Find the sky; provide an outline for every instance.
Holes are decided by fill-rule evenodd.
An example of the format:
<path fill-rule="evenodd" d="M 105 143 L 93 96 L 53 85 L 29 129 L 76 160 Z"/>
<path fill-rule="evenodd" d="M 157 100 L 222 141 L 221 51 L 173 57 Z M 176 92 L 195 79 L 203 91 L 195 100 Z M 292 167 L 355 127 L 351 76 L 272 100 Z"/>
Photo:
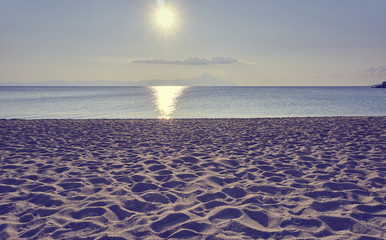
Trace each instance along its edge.
<path fill-rule="evenodd" d="M 238 85 L 255 86 L 366 86 L 386 81 L 386 0 L 209 0 L 77 0 L 0 0 L 0 82 L 71 81 L 136 81 L 156 79 L 184 79 L 193 78 L 205 73 Z M 159 19 L 159 9 L 166 9 L 171 15 L 172 20 Z"/>

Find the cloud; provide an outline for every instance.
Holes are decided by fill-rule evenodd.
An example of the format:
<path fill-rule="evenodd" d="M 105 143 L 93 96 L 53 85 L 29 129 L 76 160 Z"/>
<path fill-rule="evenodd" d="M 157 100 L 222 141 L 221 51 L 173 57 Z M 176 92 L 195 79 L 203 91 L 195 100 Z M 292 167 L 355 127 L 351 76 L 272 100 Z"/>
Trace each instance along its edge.
<path fill-rule="evenodd" d="M 375 67 L 373 66 L 371 67 L 370 67 L 366 69 L 358 70 L 358 73 L 367 75 L 378 76 L 386 75 L 386 66 L 379 66 Z"/>
<path fill-rule="evenodd" d="M 204 65 L 225 64 L 231 64 L 236 63 L 239 61 L 237 59 L 230 57 L 213 57 L 210 59 L 195 57 L 189 57 L 186 59 L 181 60 L 169 59 L 160 59 L 140 60 L 133 60 L 132 63 L 153 64 L 165 64 L 184 65 Z"/>

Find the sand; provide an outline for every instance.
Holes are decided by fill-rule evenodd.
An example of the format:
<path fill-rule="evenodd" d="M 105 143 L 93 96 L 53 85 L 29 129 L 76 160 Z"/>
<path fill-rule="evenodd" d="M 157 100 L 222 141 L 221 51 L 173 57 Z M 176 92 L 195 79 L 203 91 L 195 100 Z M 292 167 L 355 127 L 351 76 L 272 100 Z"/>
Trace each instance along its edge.
<path fill-rule="evenodd" d="M 386 155 L 386 117 L 331 117 L 324 118 L 230 119 L 143 120 L 0 120 L 0 239 L 173 239 L 177 238 L 206 239 L 386 239 L 386 189 L 385 185 Z"/>

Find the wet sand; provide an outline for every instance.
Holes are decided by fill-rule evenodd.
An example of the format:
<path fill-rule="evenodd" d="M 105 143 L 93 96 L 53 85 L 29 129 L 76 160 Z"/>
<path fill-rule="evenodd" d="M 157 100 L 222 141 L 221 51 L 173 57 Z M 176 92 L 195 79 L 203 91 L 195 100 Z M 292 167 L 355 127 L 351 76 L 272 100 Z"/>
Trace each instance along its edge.
<path fill-rule="evenodd" d="M 206 239 L 364 239 L 386 239 L 386 117 L 329 117 L 323 118 L 229 119 L 144 120 L 0 120 L 0 239 L 173 239 L 177 238 Z"/>

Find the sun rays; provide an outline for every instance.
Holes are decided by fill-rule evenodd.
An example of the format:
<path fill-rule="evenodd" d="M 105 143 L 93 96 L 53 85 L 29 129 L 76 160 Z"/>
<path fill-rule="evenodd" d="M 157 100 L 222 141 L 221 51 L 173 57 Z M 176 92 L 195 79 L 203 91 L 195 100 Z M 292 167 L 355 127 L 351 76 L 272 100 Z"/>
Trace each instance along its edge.
<path fill-rule="evenodd" d="M 167 4 L 163 1 L 158 1 L 157 5 L 154 9 L 152 15 L 153 20 L 153 24 L 157 30 L 168 34 L 174 32 L 178 27 L 179 21 L 180 21 L 178 12 L 177 8 L 173 5 L 169 4 Z"/>

